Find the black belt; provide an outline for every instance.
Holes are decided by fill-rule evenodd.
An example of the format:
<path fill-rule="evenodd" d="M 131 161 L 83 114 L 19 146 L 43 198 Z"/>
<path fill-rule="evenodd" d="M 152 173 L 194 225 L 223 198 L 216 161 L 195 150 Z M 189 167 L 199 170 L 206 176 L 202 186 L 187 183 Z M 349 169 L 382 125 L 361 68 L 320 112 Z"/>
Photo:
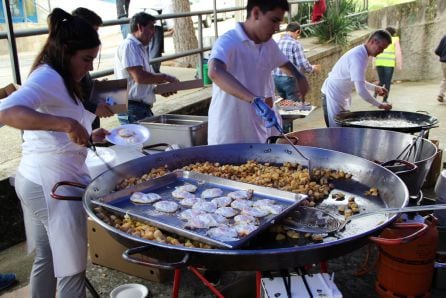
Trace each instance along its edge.
<path fill-rule="evenodd" d="M 150 109 L 153 105 L 154 104 L 143 103 L 145 102 L 134 100 L 129 100 L 128 102 L 134 105 L 138 105 L 146 107 L 150 107 Z"/>

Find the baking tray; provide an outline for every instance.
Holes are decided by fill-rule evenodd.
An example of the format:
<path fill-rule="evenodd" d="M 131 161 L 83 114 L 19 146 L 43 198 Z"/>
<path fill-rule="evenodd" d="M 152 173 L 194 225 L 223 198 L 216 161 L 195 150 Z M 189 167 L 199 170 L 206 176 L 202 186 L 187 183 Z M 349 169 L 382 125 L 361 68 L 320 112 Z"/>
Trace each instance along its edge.
<path fill-rule="evenodd" d="M 139 220 L 167 231 L 218 247 L 229 248 L 236 248 L 241 246 L 247 242 L 253 237 L 273 224 L 285 216 L 297 206 L 307 196 L 299 194 L 278 190 L 273 188 L 258 186 L 194 172 L 178 170 L 166 175 L 144 182 L 133 187 L 118 191 L 92 201 L 93 204 L 99 205 L 108 210 L 123 215 L 127 214 L 134 219 Z M 130 201 L 131 194 L 135 192 L 142 192 L 146 193 L 151 192 L 157 193 L 163 197 L 163 200 L 171 200 L 178 203 L 180 201 L 174 198 L 171 194 L 175 187 L 183 185 L 186 183 L 194 184 L 198 187 L 195 193 L 198 197 L 203 190 L 214 187 L 217 187 L 223 190 L 223 196 L 230 192 L 238 190 L 252 190 L 254 191 L 252 200 L 267 199 L 273 200 L 284 207 L 283 211 L 278 215 L 271 214 L 259 219 L 259 223 L 258 228 L 249 234 L 234 241 L 225 241 L 213 239 L 206 235 L 207 229 L 197 229 L 191 230 L 184 227 L 186 222 L 182 220 L 178 217 L 179 213 L 190 208 L 182 206 L 174 213 L 170 214 L 158 212 L 151 204 L 136 204 Z"/>
<path fill-rule="evenodd" d="M 144 143 L 144 146 L 160 143 L 175 144 L 182 148 L 193 147 L 191 146 L 207 145 L 208 116 L 185 115 L 171 114 L 165 114 L 146 118 L 139 121 L 138 123 L 148 128 L 151 135 L 150 139 Z"/>

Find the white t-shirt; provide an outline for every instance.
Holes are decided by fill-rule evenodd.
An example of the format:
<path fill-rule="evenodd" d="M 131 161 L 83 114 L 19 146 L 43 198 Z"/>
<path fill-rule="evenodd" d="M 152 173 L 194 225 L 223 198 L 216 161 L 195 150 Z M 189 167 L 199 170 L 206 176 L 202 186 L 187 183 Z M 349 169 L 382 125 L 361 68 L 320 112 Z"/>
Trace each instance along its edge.
<path fill-rule="evenodd" d="M 365 75 L 368 63 L 368 54 L 365 45 L 359 45 L 350 50 L 341 57 L 334 66 L 332 70 L 323 84 L 321 91 L 326 95 L 327 101 L 327 110 L 329 119 L 330 127 L 337 126 L 334 120 L 335 115 L 343 111 L 349 111 L 351 104 L 351 94 L 354 87 L 359 95 L 365 100 L 375 106 L 379 106 L 381 103 L 374 99 L 372 95 L 366 89 L 372 90 L 376 86 L 365 81 Z"/>
<path fill-rule="evenodd" d="M 128 67 L 142 66 L 145 71 L 150 72 L 154 72 L 149 62 L 149 59 L 146 48 L 139 40 L 129 33 L 127 36 L 118 47 L 115 56 L 115 67 L 114 71 L 117 79 L 122 79 L 126 77 L 129 91 L 128 99 L 134 101 L 143 102 L 147 104 L 152 104 L 156 101 L 154 90 L 155 85 L 147 84 L 137 84 L 127 71 Z"/>
<path fill-rule="evenodd" d="M 81 102 L 75 103 L 68 93 L 62 78 L 54 69 L 49 66 L 44 64 L 32 72 L 24 84 L 7 98 L 0 103 L 0 111 L 18 105 L 28 107 L 37 111 L 43 113 L 72 118 L 76 120 L 80 123 L 91 133 L 91 124 L 95 115 L 85 110 Z M 76 155 L 80 154 L 86 156 L 87 148 L 78 145 L 69 140 L 68 135 L 63 132 L 36 130 L 25 130 L 23 134 L 22 153 L 22 157 L 19 170 L 22 175 L 29 180 L 37 184 L 42 185 L 37 160 L 41 154 L 72 154 Z M 84 169 L 83 163 L 78 166 Z"/>
<path fill-rule="evenodd" d="M 274 97 L 274 85 L 272 80 L 271 71 L 275 68 L 285 64 L 288 60 L 282 53 L 273 39 L 261 44 L 255 44 L 246 34 L 240 22 L 235 29 L 229 31 L 218 39 L 213 46 L 209 60 L 218 59 L 226 65 L 227 71 L 233 75 L 237 80 L 254 94 L 264 97 Z M 257 142 L 265 142 L 271 133 L 271 129 L 266 129 L 263 120 L 256 113 L 253 105 L 227 93 L 214 83 L 212 98 L 208 115 L 208 144 L 244 143 Z"/>

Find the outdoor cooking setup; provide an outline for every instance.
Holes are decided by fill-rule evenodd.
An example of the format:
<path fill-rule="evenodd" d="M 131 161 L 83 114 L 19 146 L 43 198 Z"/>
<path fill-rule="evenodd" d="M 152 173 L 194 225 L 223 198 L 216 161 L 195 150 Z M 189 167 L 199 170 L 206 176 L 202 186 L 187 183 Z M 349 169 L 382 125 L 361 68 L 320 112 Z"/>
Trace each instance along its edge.
<path fill-rule="evenodd" d="M 362 128 L 336 128 L 286 133 L 297 147 L 279 139 L 276 144 L 236 144 L 205 146 L 206 119 L 195 116 L 165 115 L 145 120 L 139 123 L 154 131 L 156 140 L 149 140 L 144 143 L 149 148 L 166 137 L 177 146 L 166 144 L 169 151 L 160 151 L 126 161 L 105 171 L 94 179 L 86 188 L 82 200 L 89 217 L 120 243 L 128 248 L 123 254 L 124 260 L 154 268 L 175 270 L 173 297 L 178 295 L 181 270 L 187 268 L 200 278 L 217 296 L 221 295 L 196 269 L 201 267 L 212 270 L 231 271 L 257 271 L 257 292 L 259 296 L 261 272 L 284 272 L 290 269 L 294 272 L 309 264 L 324 263 L 328 260 L 354 251 L 369 242 L 369 237 L 378 235 L 384 228 L 392 225 L 399 216 L 395 213 L 370 215 L 350 221 L 344 226 L 340 227 L 345 218 L 338 209 L 347 202 L 338 199 L 337 194 L 341 193 L 347 198 L 354 198 L 360 213 L 379 210 L 389 206 L 398 209 L 408 205 L 410 197 L 418 194 L 437 150 L 433 144 L 423 137 L 385 130 Z M 231 191 L 254 191 L 254 200 L 270 199 L 281 206 L 280 213 L 262 218 L 251 236 L 234 239 L 212 239 L 205 230 L 188 228 L 177 217 L 160 213 L 150 207 L 130 202 L 130 198 L 134 192 L 148 193 L 153 192 L 167 198 L 171 191 L 182 184 L 194 184 L 198 186 L 197 194 L 211 187 L 223 188 L 224 195 Z M 331 232 L 321 235 L 320 242 L 301 236 L 298 240 L 289 238 L 277 240 L 277 234 L 269 231 L 287 217 L 296 218 L 304 208 L 297 205 L 306 200 L 307 196 L 270 187 L 260 186 L 194 172 L 192 165 L 203 163 L 223 165 L 244 165 L 250 161 L 271 165 L 297 164 L 308 165 L 310 160 L 312 169 L 334 169 L 350 175 L 349 179 L 333 179 L 333 185 L 323 200 L 317 200 L 317 210 L 334 218 L 337 225 Z M 204 243 L 202 247 L 179 245 L 147 239 L 130 234 L 108 223 L 99 210 L 105 211 L 108 216 L 127 218 L 159 228 L 169 233 Z M 123 180 L 133 177 L 141 177 L 153 169 L 166 168 L 166 175 L 120 189 L 115 189 Z M 60 199 L 76 199 L 56 195 L 59 187 L 71 184 L 63 182 L 53 188 L 54 197 Z M 181 206 L 173 215 L 188 209 Z M 142 259 L 135 254 L 139 254 L 150 257 Z M 371 189 L 376 189 L 376 194 L 370 195 Z M 169 197 L 171 201 L 179 201 Z"/>
<path fill-rule="evenodd" d="M 158 260 L 144 264 L 157 268 L 181 269 L 190 266 L 221 270 L 272 271 L 287 268 L 295 268 L 313 263 L 318 263 L 353 251 L 368 242 L 368 237 L 377 233 L 395 220 L 396 216 L 373 215 L 350 223 L 345 230 L 333 235 L 327 235 L 322 243 L 306 243 L 300 246 L 295 243 L 278 242 L 264 232 L 242 247 L 233 249 L 206 249 L 175 246 L 148 240 L 133 236 L 104 223 L 93 210 L 97 205 L 93 203 L 115 192 L 115 187 L 123 178 L 123 172 L 128 177 L 140 177 L 150 169 L 165 166 L 172 170 L 198 162 L 241 164 L 249 160 L 265 163 L 277 164 L 303 162 L 303 158 L 296 153 L 290 145 L 266 144 L 230 144 L 232 145 L 201 146 L 163 152 L 135 159 L 114 167 L 114 171 L 109 170 L 100 175 L 87 186 L 83 199 L 88 215 L 108 231 L 118 241 L 131 249 L 127 253 L 129 259 L 136 252 L 145 254 Z M 338 152 L 317 148 L 299 146 L 299 150 L 312 162 L 313 167 L 340 169 L 352 174 L 352 178 L 340 181 L 335 186 L 335 190 L 354 195 L 362 208 L 372 210 L 384 207 L 402 207 L 408 204 L 408 191 L 402 180 L 392 172 L 368 160 Z M 318 207 L 336 214 L 338 206 L 328 203 L 328 199 L 321 203 Z M 363 194 L 373 187 L 377 187 L 380 193 L 379 197 L 370 197 Z"/>

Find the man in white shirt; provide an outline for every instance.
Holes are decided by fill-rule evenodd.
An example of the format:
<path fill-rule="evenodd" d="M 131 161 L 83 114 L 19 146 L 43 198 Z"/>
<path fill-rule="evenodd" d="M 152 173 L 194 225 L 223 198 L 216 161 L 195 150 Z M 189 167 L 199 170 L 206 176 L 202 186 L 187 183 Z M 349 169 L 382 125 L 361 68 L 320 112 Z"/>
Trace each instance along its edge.
<path fill-rule="evenodd" d="M 343 55 L 337 62 L 329 74 L 322 87 L 322 103 L 324 110 L 324 116 L 327 127 L 336 127 L 340 126 L 334 120 L 336 115 L 342 112 L 349 111 L 351 104 L 351 94 L 354 87 L 361 98 L 380 109 L 388 110 L 392 109 L 392 105 L 387 103 L 382 103 L 378 101 L 373 97 L 373 92 L 383 97 L 388 93 L 386 88 L 369 83 L 365 79 L 365 75 L 368 62 L 368 57 L 375 57 L 384 51 L 391 42 L 391 36 L 386 30 L 378 30 L 371 34 L 366 43 L 355 47 Z"/>
<path fill-rule="evenodd" d="M 280 67 L 289 75 L 296 77 L 300 93 L 304 96 L 308 89 L 308 83 L 306 79 L 287 58 L 280 50 L 275 42 L 271 37 L 278 30 L 285 12 L 289 10 L 289 3 L 285 0 L 249 0 L 247 4 L 247 21 L 237 24 L 235 29 L 229 31 L 218 39 L 213 46 L 209 62 L 209 75 L 213 82 L 213 93 L 208 115 L 208 144 L 246 143 L 251 142 L 264 142 L 273 132 L 271 126 L 279 126 L 276 118 L 271 110 L 275 90 L 271 73 L 276 67 Z M 260 112 L 258 106 L 262 106 Z"/>
<path fill-rule="evenodd" d="M 130 32 L 119 46 L 115 56 L 115 76 L 119 79 L 126 78 L 128 83 L 128 114 L 118 114 L 118 118 L 121 124 L 133 123 L 145 118 L 153 116 L 151 109 L 155 101 L 155 84 L 159 84 L 172 82 L 176 82 L 179 80 L 173 76 L 167 74 L 154 72 L 149 62 L 149 58 L 146 48 L 154 34 L 155 30 L 154 26 L 156 19 L 151 15 L 143 12 L 133 15 L 130 21 Z M 174 93 L 162 94 L 164 96 L 169 96 Z"/>

